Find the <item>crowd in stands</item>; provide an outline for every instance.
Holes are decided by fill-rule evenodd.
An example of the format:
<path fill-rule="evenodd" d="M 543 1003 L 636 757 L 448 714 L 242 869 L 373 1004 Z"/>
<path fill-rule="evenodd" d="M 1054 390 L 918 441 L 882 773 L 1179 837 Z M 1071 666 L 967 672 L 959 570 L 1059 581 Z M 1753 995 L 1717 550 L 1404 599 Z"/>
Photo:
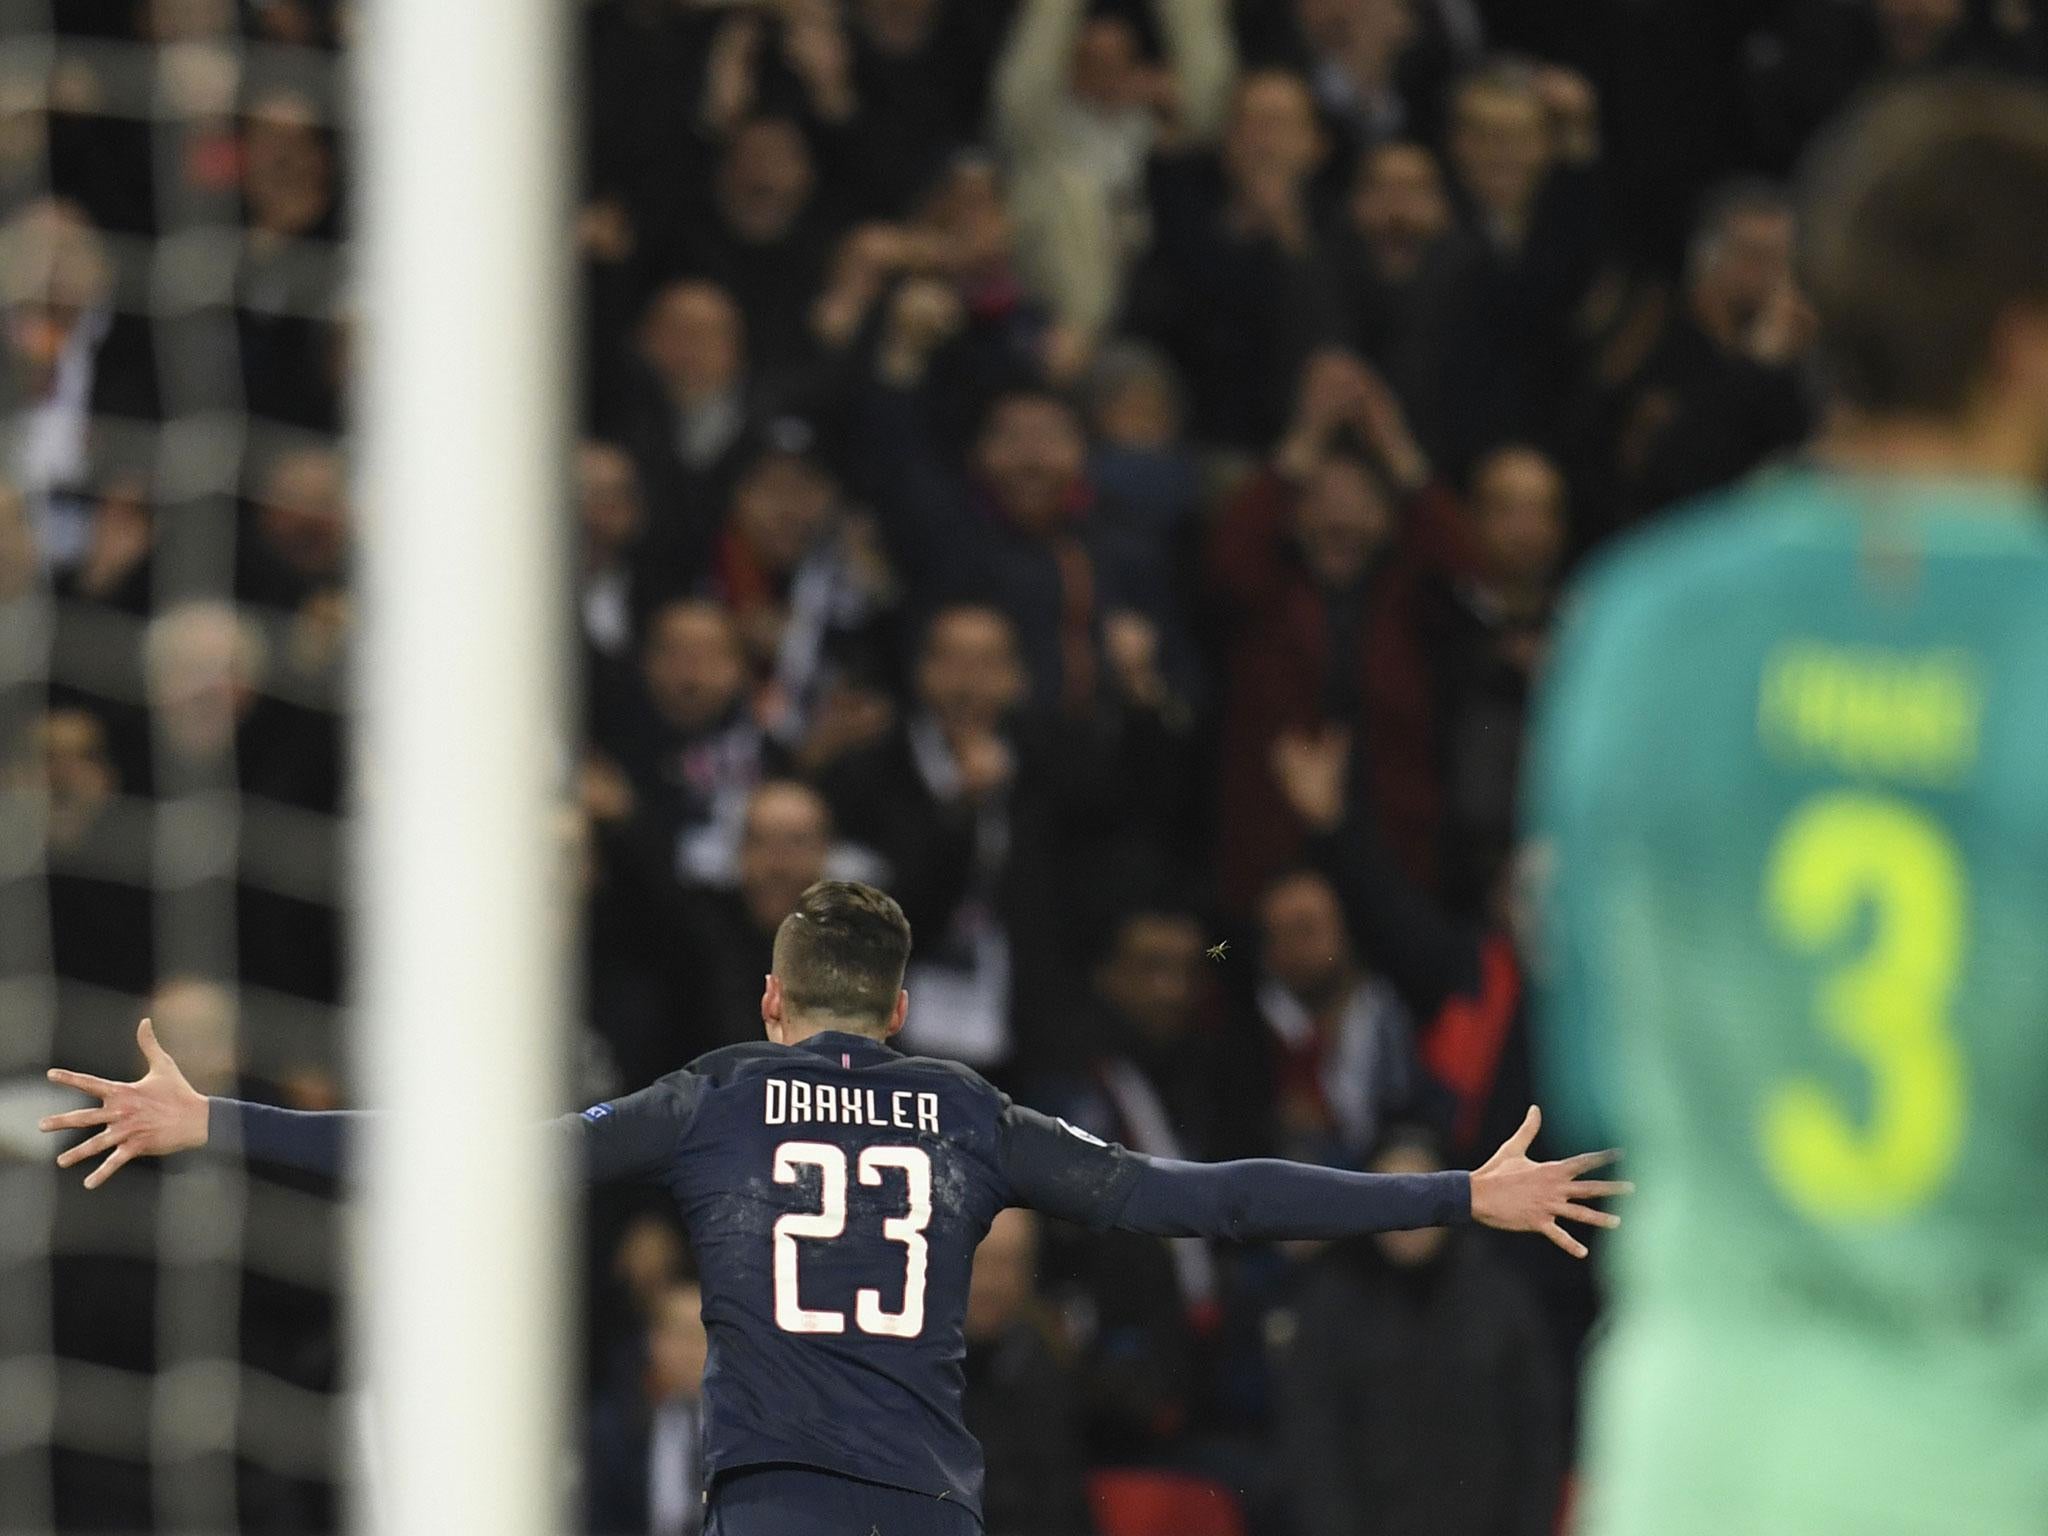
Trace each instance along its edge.
<path fill-rule="evenodd" d="M 1515 797 L 1523 724 L 1566 574 L 1608 539 L 1796 448 L 1819 411 L 1786 181 L 1814 132 L 1869 82 L 1960 63 L 2038 72 L 2048 37 L 2032 0 L 593 0 L 580 7 L 577 444 L 561 510 L 581 683 L 561 787 L 581 1004 L 573 1108 L 753 1037 L 774 928 L 814 879 L 867 877 L 898 896 L 916 932 L 904 1048 L 956 1058 L 1087 1131 L 1169 1157 L 1284 1155 L 1351 1167 L 1470 1166 L 1531 1101 Z M 138 998 L 197 1084 L 323 1107 L 345 1098 L 343 883 L 354 518 L 343 434 L 357 312 L 345 240 L 351 134 L 334 62 L 356 18 L 346 0 L 64 0 L 29 67 L 0 64 L 0 772 L 41 833 L 6 875 L 9 976 L 54 975 L 65 1061 L 122 1076 Z M 1116 1535 L 1131 1467 L 1213 1483 L 1243 1530 L 1313 1536 L 1537 1536 L 1559 1518 L 1593 1281 L 1546 1246 L 1452 1230 L 1274 1251 L 1077 1233 L 1009 1213 L 982 1250 L 968 1324 L 969 1416 L 988 1447 L 990 1536 Z M 696 1391 L 706 1347 L 674 1218 L 630 1192 L 592 1203 L 584 1492 L 594 1530 L 694 1532 Z M 58 1276 L 59 1339 L 81 1358 L 146 1362 L 147 1279 L 80 1258 Z M 336 1386 L 332 1311 L 300 1288 L 252 1279 L 245 1357 L 315 1391 Z M 146 1474 L 67 1452 L 65 1507 L 148 1524 Z M 334 1519 L 331 1489 L 249 1472 L 245 1507 L 292 1531 Z"/>

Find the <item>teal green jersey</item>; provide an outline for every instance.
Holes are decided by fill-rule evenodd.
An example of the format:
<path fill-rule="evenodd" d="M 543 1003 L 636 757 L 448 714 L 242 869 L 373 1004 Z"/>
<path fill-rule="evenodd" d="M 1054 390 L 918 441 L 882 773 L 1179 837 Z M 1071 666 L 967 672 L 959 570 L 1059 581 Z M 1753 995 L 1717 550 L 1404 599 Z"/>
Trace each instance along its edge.
<path fill-rule="evenodd" d="M 1600 1536 L 2039 1536 L 2048 1530 L 2048 506 L 2010 486 L 1793 472 L 1774 473 L 1631 540 L 1592 572 L 1569 609 L 1536 727 L 1528 807 L 1548 890 L 1537 960 L 1548 990 L 1540 1045 L 1547 1096 L 1568 1123 L 1624 1144 L 1639 1189 L 1615 1248 L 1615 1308 L 1592 1378 L 1588 1529 Z"/>

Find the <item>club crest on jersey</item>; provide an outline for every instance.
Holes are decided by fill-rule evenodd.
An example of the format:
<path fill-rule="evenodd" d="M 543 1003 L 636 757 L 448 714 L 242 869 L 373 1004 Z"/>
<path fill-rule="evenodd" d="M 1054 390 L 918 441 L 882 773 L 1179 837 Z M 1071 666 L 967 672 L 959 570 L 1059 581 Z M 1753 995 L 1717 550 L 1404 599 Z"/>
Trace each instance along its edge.
<path fill-rule="evenodd" d="M 582 1118 L 587 1122 L 594 1123 L 612 1115 L 614 1111 L 613 1105 L 609 1103 L 599 1103 L 582 1112 Z"/>

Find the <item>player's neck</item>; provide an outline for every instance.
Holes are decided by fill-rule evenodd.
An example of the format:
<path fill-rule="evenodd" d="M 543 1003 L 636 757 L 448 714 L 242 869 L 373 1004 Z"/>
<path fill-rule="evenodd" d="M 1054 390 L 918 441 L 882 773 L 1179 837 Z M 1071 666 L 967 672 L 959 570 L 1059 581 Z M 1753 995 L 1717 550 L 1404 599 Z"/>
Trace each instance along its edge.
<path fill-rule="evenodd" d="M 1814 446 L 1814 459 L 1824 467 L 1845 474 L 1961 481 L 1976 480 L 2004 482 L 2035 490 L 2042 480 L 2041 446 L 2034 435 L 1988 413 L 1951 422 L 1928 418 L 1863 416 L 1845 412 L 1835 418 Z"/>
<path fill-rule="evenodd" d="M 880 1043 L 886 1039 L 883 1035 L 857 1021 L 831 1015 L 820 1015 L 806 1018 L 788 1017 L 784 1024 L 784 1043 L 795 1047 L 820 1034 L 831 1033 L 850 1035 Z"/>

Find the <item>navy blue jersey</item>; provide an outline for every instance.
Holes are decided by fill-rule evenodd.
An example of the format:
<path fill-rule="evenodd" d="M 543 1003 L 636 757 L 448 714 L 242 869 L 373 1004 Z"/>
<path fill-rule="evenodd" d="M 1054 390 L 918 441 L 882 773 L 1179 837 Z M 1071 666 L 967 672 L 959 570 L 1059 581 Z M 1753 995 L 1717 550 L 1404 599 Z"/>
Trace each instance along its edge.
<path fill-rule="evenodd" d="M 1008 1099 L 968 1068 L 904 1055 L 871 1036 L 826 1031 L 791 1047 L 764 1042 L 721 1049 L 635 1093 L 556 1123 L 579 1141 L 590 1177 L 658 1182 L 674 1197 L 699 1263 L 710 1352 L 704 1387 L 707 1465 L 712 1476 L 755 1464 L 799 1464 L 981 1507 L 982 1454 L 961 1419 L 963 1331 L 972 1256 L 998 1211 L 1015 1203 L 1087 1225 L 1177 1236 L 1317 1238 L 1462 1220 L 1470 1216 L 1467 1174 L 1364 1175 L 1264 1160 L 1205 1166 L 1154 1159 L 1103 1143 Z M 353 1115 L 291 1113 L 219 1100 L 214 1140 L 254 1157 L 338 1169 Z"/>

